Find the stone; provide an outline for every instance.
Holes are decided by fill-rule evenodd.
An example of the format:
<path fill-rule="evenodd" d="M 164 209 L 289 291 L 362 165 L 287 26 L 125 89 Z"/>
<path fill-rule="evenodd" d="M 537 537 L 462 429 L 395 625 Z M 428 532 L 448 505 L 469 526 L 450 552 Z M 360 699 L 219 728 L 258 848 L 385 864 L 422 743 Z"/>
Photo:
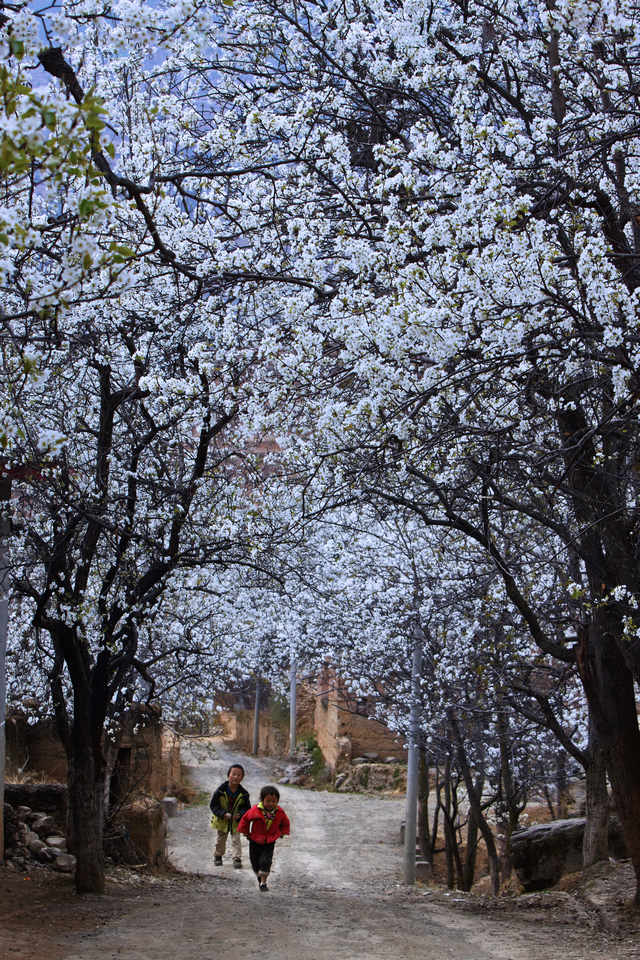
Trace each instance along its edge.
<path fill-rule="evenodd" d="M 428 882 L 432 879 L 433 873 L 433 867 L 431 862 L 423 860 L 416 860 L 416 880 L 423 882 Z"/>
<path fill-rule="evenodd" d="M 31 822 L 31 829 L 42 838 L 44 838 L 54 832 L 57 826 L 54 818 L 46 814 L 42 814 L 41 816 Z"/>
<path fill-rule="evenodd" d="M 62 852 L 66 852 L 67 846 L 65 837 L 58 835 L 53 835 L 46 838 L 46 843 L 48 847 L 53 848 L 57 850 Z"/>
<path fill-rule="evenodd" d="M 46 848 L 46 844 L 41 839 L 34 835 L 34 838 L 27 841 L 27 848 L 31 854 L 39 858 L 41 854 Z"/>
<path fill-rule="evenodd" d="M 178 801 L 176 797 L 168 796 L 163 797 L 161 802 L 166 814 L 170 818 L 176 816 L 178 813 Z"/>
<path fill-rule="evenodd" d="M 553 886 L 565 874 L 582 870 L 582 845 L 585 823 L 585 818 L 571 818 L 537 825 L 513 834 L 511 839 L 512 859 L 519 880 L 526 892 L 535 892 Z M 609 824 L 609 848 L 619 856 L 624 857 L 626 853 L 619 823 L 613 816 Z"/>
<path fill-rule="evenodd" d="M 43 848 L 38 852 L 37 856 L 39 860 L 45 863 L 52 863 L 56 859 L 57 851 L 49 847 L 45 844 Z"/>
<path fill-rule="evenodd" d="M 379 760 L 379 754 L 376 752 L 365 752 L 363 755 L 367 761 L 375 762 Z"/>
<path fill-rule="evenodd" d="M 24 817 L 25 821 L 26 822 L 31 825 L 36 822 L 46 817 L 47 813 L 43 811 L 32 811 Z"/>
<path fill-rule="evenodd" d="M 66 853 L 59 853 L 53 862 L 53 869 L 59 872 L 72 874 L 75 870 L 76 864 L 76 859 L 73 855 Z"/>
<path fill-rule="evenodd" d="M 348 779 L 348 773 L 344 772 L 338 775 L 335 779 L 334 785 L 336 789 L 340 789 L 340 788 Z"/>
<path fill-rule="evenodd" d="M 475 882 L 472 887 L 471 892 L 475 895 L 488 897 L 492 895 L 493 891 L 492 884 L 492 880 L 489 875 L 485 875 Z"/>
<path fill-rule="evenodd" d="M 17 812 L 9 803 L 4 803 L 4 832 L 5 846 L 9 848 L 13 847 L 18 841 L 20 826 Z"/>
<path fill-rule="evenodd" d="M 341 772 L 347 769 L 351 763 L 352 745 L 351 738 L 344 736 L 336 738 L 336 747 L 337 753 L 335 763 L 336 772 Z"/>
<path fill-rule="evenodd" d="M 375 763 L 366 762 L 357 764 L 351 771 L 351 782 L 354 790 L 367 792 L 384 791 L 397 791 L 403 789 L 406 770 L 400 768 L 397 764 L 392 766 L 381 762 Z"/>

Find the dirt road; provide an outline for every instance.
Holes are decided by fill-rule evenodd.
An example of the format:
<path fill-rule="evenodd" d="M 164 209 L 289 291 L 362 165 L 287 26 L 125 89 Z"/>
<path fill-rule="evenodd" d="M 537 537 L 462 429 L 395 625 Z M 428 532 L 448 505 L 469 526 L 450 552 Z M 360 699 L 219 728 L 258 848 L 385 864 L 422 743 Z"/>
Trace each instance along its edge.
<path fill-rule="evenodd" d="M 260 893 L 246 857 L 243 870 L 234 870 L 228 857 L 223 867 L 213 867 L 207 805 L 188 808 L 170 821 L 170 856 L 175 866 L 193 875 L 171 885 L 162 885 L 132 901 L 125 915 L 99 932 L 78 935 L 64 960 L 168 960 L 213 960 L 229 952 L 240 960 L 322 960 L 335 957 L 345 960 L 554 960 L 599 960 L 612 956 L 636 957 L 632 947 L 610 944 L 597 932 L 578 926 L 575 916 L 563 918 L 540 907 L 520 915 L 481 906 L 482 902 L 419 888 L 409 889 L 401 883 L 402 851 L 397 840 L 402 801 L 282 787 L 281 801 L 292 821 L 292 838 L 278 842 L 269 893 Z M 247 770 L 245 783 L 255 800 L 260 786 L 273 778 L 269 761 L 238 757 L 216 742 L 215 754 L 199 740 L 191 745 L 190 772 L 194 784 L 209 793 L 224 778 L 229 761 L 240 758 Z"/>

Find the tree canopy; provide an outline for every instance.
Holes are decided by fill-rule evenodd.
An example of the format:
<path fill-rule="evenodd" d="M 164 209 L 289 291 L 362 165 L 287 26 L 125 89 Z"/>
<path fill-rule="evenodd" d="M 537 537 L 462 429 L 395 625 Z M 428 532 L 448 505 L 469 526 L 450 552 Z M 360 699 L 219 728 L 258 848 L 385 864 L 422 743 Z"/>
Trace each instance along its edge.
<path fill-rule="evenodd" d="M 638 196 L 638 12 L 630 2 L 478 2 L 225 0 L 209 3 L 62 4 L 40 12 L 27 5 L 3 5 L 3 206 L 3 433 L 9 463 L 23 471 L 15 583 L 33 627 L 49 631 L 54 664 L 73 682 L 75 712 L 86 675 L 101 683 L 104 708 L 133 666 L 145 671 L 138 644 L 168 598 L 203 583 L 214 598 L 230 568 L 255 571 L 235 599 L 263 603 L 271 626 L 254 634 L 294 641 L 282 624 L 287 606 L 313 655 L 339 630 L 356 665 L 384 638 L 407 637 L 412 616 L 425 629 L 432 614 L 417 599 L 405 530 L 420 554 L 420 590 L 456 617 L 425 632 L 444 659 L 467 643 L 463 661 L 528 690 L 522 675 L 542 664 L 569 684 L 579 675 L 598 747 L 603 749 L 630 853 L 640 882 L 640 746 L 634 685 L 640 678 L 638 603 L 638 307 L 640 215 Z M 380 524 L 373 542 L 356 536 L 332 555 L 326 520 L 352 510 L 347 525 Z M 319 605 L 309 613 L 293 603 L 287 580 L 294 568 Z M 576 726 L 564 701 L 555 730 L 568 747 Z M 100 773 L 101 707 L 91 747 Z M 436 689 L 450 703 L 452 677 L 443 674 Z M 379 567 L 379 550 L 396 565 Z"/>

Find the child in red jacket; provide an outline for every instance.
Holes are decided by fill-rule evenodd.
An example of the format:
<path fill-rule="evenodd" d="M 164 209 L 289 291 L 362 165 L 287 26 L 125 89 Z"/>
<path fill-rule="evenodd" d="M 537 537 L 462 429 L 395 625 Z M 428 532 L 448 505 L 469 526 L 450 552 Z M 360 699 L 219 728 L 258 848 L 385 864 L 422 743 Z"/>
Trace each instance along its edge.
<path fill-rule="evenodd" d="M 280 837 L 290 835 L 290 822 L 285 812 L 278 805 L 280 795 L 277 787 L 270 785 L 261 787 L 259 803 L 251 807 L 242 817 L 238 825 L 238 832 L 246 835 L 249 839 L 249 854 L 252 867 L 258 879 L 259 889 L 263 892 L 268 890 L 267 878 L 271 869 L 275 842 Z"/>

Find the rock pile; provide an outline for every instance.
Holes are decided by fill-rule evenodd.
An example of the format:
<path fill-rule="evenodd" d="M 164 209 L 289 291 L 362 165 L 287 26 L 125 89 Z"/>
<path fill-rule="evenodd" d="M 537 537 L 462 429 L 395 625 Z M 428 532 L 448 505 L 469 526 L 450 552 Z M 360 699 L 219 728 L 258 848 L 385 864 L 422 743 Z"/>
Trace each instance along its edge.
<path fill-rule="evenodd" d="M 75 857 L 68 853 L 66 840 L 54 818 L 44 811 L 35 811 L 27 805 L 12 806 L 9 802 L 4 804 L 5 844 L 7 864 L 16 869 L 27 870 L 33 862 L 49 866 L 53 869 L 65 873 L 74 873 L 76 861 Z"/>
<path fill-rule="evenodd" d="M 386 758 L 382 761 L 373 761 L 366 757 L 357 757 L 352 762 L 351 766 L 336 777 L 335 788 L 340 792 L 402 792 L 406 787 L 406 766 L 393 757 Z"/>
<path fill-rule="evenodd" d="M 311 774 L 313 763 L 313 759 L 310 752 L 301 746 L 284 769 L 283 774 L 278 781 L 281 784 L 302 785 L 306 783 Z"/>

